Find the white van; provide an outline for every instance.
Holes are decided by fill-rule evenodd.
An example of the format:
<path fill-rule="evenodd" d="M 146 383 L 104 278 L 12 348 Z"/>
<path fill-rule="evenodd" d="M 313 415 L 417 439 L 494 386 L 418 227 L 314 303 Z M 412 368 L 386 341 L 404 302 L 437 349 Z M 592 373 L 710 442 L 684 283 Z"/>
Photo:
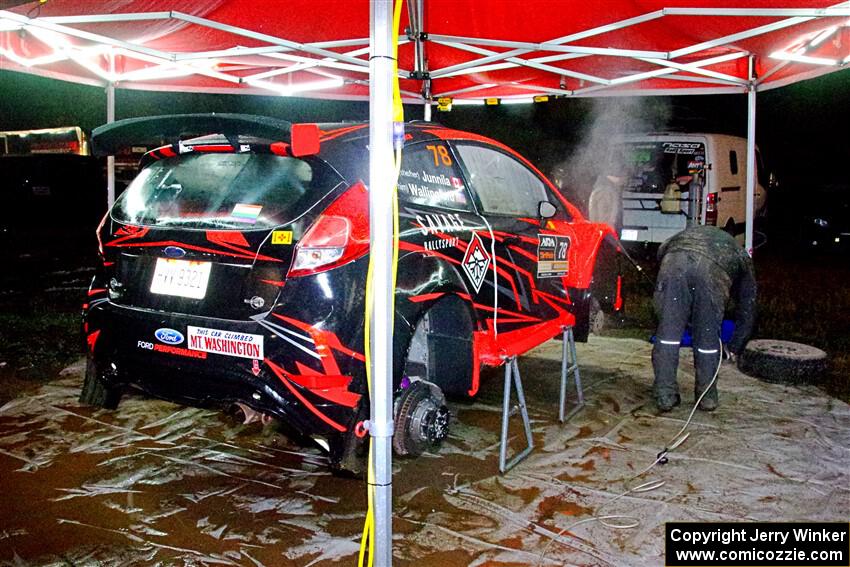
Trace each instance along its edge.
<path fill-rule="evenodd" d="M 735 136 L 703 133 L 658 133 L 652 134 L 624 136 L 614 145 L 615 161 L 623 163 L 622 219 L 621 240 L 648 243 L 661 243 L 691 224 L 708 224 L 723 228 L 734 235 L 744 234 L 746 219 L 746 139 Z M 755 210 L 757 214 L 765 208 L 768 180 L 757 150 L 757 182 L 755 192 Z"/>

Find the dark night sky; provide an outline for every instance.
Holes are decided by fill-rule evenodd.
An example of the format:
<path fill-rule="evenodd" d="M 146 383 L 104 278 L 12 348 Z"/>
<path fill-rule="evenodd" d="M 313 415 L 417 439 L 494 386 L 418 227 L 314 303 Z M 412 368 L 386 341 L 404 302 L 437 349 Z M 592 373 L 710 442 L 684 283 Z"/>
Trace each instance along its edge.
<path fill-rule="evenodd" d="M 850 68 L 826 76 L 758 94 L 757 140 L 772 170 L 793 186 L 801 179 L 829 178 L 841 173 L 835 165 L 850 163 Z M 450 113 L 435 113 L 434 119 L 447 125 L 488 135 L 511 145 L 537 163 L 547 172 L 580 144 L 594 117 L 594 99 L 557 99 L 544 104 L 494 107 L 457 107 Z M 118 89 L 116 96 L 117 118 L 183 112 L 241 112 L 271 115 L 294 121 L 362 120 L 368 117 L 368 104 L 263 96 L 212 95 L 148 92 Z M 0 130 L 21 129 L 69 125 L 77 125 L 89 130 L 105 121 L 105 95 L 102 88 L 78 85 L 0 70 Z M 663 97 L 643 97 L 639 99 L 617 99 L 639 107 L 647 124 L 658 130 L 666 127 L 746 135 L 746 96 L 733 95 Z M 421 107 L 407 107 L 407 119 L 421 118 Z M 612 99 L 604 99 L 604 104 L 612 104 Z"/>

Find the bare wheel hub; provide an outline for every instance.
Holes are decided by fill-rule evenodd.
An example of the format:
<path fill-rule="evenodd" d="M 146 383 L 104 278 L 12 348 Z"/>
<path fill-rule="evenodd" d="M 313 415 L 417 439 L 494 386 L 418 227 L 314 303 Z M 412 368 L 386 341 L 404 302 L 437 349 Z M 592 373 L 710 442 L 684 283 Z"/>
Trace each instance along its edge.
<path fill-rule="evenodd" d="M 426 450 L 436 447 L 448 436 L 449 426 L 449 411 L 445 404 L 445 399 L 439 387 L 432 383 L 420 380 L 415 381 L 398 396 L 395 403 L 395 431 L 392 443 L 397 454 L 417 456 Z"/>

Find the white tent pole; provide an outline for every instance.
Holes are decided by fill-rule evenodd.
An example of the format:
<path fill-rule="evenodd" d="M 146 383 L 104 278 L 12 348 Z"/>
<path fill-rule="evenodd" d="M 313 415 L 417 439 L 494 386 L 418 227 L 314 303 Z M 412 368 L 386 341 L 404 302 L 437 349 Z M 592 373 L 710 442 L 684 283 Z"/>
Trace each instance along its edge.
<path fill-rule="evenodd" d="M 523 66 L 550 72 L 559 75 L 569 76 L 575 78 L 599 84 L 610 84 L 607 80 L 594 76 L 547 65 L 544 65 L 520 58 L 514 57 L 509 57 L 506 61 Z M 437 40 L 433 36 L 429 36 L 429 41 L 439 44 L 455 48 L 456 49 L 488 56 L 495 55 L 498 53 L 491 50 L 467 44 Z"/>
<path fill-rule="evenodd" d="M 750 55 L 748 76 L 750 81 L 747 94 L 748 98 L 747 141 L 747 168 L 746 213 L 745 248 L 751 257 L 753 254 L 754 200 L 756 177 L 755 148 L 756 118 L 756 80 L 754 74 L 754 57 Z"/>
<path fill-rule="evenodd" d="M 431 78 L 445 78 L 458 75 L 462 75 L 478 73 L 501 70 L 518 67 L 520 65 L 513 63 L 497 63 L 478 66 L 473 66 L 474 61 L 467 64 L 455 66 L 453 71 L 448 68 L 444 68 L 431 73 Z M 558 54 L 528 59 L 528 61 L 535 63 L 544 63 L 570 60 L 588 57 L 590 55 L 584 54 Z M 504 59 L 502 57 L 497 59 Z"/>
<path fill-rule="evenodd" d="M 0 10 L 0 18 L 1 18 L 34 28 L 42 29 L 82 39 L 96 43 L 108 45 L 115 47 L 122 47 L 129 51 L 146 54 L 155 57 L 168 60 L 173 60 L 173 56 L 169 53 L 105 36 L 66 26 L 51 23 L 42 18 L 33 18 L 31 19 L 19 14 Z"/>
<path fill-rule="evenodd" d="M 748 85 L 748 80 L 730 75 L 700 68 L 692 65 L 656 59 L 637 58 L 640 60 L 661 66 L 705 76 L 711 78 L 727 83 L 731 83 L 739 85 Z"/>
<path fill-rule="evenodd" d="M 840 7 L 839 3 L 836 7 L 820 8 L 698 8 L 662 8 L 664 15 L 677 16 L 744 17 L 850 17 L 850 8 Z"/>
<path fill-rule="evenodd" d="M 798 17 L 781 20 L 776 22 L 700 43 L 670 52 L 670 59 L 677 59 L 681 57 L 713 48 L 723 46 L 783 29 L 800 24 L 815 19 L 811 17 L 807 18 Z"/>
<path fill-rule="evenodd" d="M 301 43 L 227 24 L 181 12 L 173 11 L 172 17 L 179 20 L 233 34 L 293 49 L 357 65 L 368 66 L 367 62 L 356 57 L 352 57 L 325 49 L 312 47 L 306 43 Z"/>
<path fill-rule="evenodd" d="M 432 106 L 430 101 L 426 100 L 423 106 L 423 120 L 426 122 L 432 122 Z"/>
<path fill-rule="evenodd" d="M 111 208 L 115 199 L 115 156 L 110 154 L 107 158 L 107 209 Z M 106 87 L 106 103 L 107 123 L 113 123 L 115 120 L 115 90 L 113 82 L 109 82 Z M 110 54 L 109 58 L 110 72 L 114 75 L 115 66 L 114 63 L 114 54 Z"/>
<path fill-rule="evenodd" d="M 611 48 L 604 48 L 570 45 L 562 45 L 558 43 L 543 42 L 539 43 L 460 36 L 434 34 L 429 36 L 430 40 L 444 43 L 513 48 L 523 54 L 536 51 L 547 52 L 555 52 L 622 57 L 667 58 L 668 52 Z M 509 52 L 486 57 L 481 63 L 514 57 L 514 52 Z M 493 58 L 500 55 L 501 57 Z"/>
<path fill-rule="evenodd" d="M 240 46 L 205 52 L 198 52 L 180 53 L 176 54 L 175 60 L 182 60 L 203 59 L 225 57 L 236 57 L 245 55 L 288 52 L 294 50 L 294 48 L 274 45 L 251 48 Z M 312 47 L 323 48 L 331 48 L 360 46 L 368 43 L 368 39 L 358 38 L 347 40 L 337 40 L 322 42 L 317 42 L 306 44 Z"/>
<path fill-rule="evenodd" d="M 107 157 L 107 202 L 108 208 L 111 208 L 115 199 L 115 158 L 112 154 Z M 114 87 L 113 83 L 109 83 L 106 88 L 107 110 L 107 123 L 112 123 L 115 119 L 115 110 Z"/>
<path fill-rule="evenodd" d="M 392 302 L 393 210 L 391 197 L 395 180 L 392 143 L 393 116 L 392 87 L 394 79 L 391 36 L 392 0 L 370 0 L 370 39 L 372 50 L 370 61 L 369 191 L 370 209 L 370 259 L 372 264 L 371 385 L 371 411 L 369 432 L 372 437 L 372 452 L 375 488 L 374 511 L 374 541 L 375 565 L 382 567 L 392 565 L 392 452 L 391 443 L 393 431 L 392 396 L 393 351 L 392 346 Z"/>

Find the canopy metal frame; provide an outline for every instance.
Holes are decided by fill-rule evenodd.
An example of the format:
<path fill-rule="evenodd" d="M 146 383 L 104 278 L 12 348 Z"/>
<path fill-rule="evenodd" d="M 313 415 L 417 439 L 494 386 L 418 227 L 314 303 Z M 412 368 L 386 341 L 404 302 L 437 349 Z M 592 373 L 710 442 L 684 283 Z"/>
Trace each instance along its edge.
<path fill-rule="evenodd" d="M 825 8 L 752 8 L 668 7 L 538 43 L 428 33 L 425 27 L 425 0 L 407 0 L 410 26 L 406 35 L 399 38 L 399 44 L 414 43 L 414 69 L 398 69 L 399 78 L 414 78 L 423 81 L 421 93 L 406 92 L 405 102 L 429 105 L 435 98 L 450 96 L 476 100 L 475 91 L 439 90 L 436 79 L 490 73 L 522 66 L 559 77 L 576 79 L 591 85 L 572 90 L 530 85 L 518 86 L 518 93 L 504 98 L 528 99 L 534 95 L 597 96 L 612 94 L 635 94 L 620 87 L 659 77 L 685 83 L 704 83 L 677 89 L 680 94 L 706 94 L 712 92 L 727 92 L 730 85 L 748 93 L 752 79 L 748 76 L 735 76 L 706 68 L 730 60 L 714 56 L 694 62 L 680 59 L 718 48 L 728 49 L 731 56 L 746 57 L 752 55 L 735 47 L 737 42 L 799 25 L 815 19 L 833 19 L 850 17 L 850 1 Z M 33 71 L 67 58 L 85 68 L 97 82 L 119 88 L 144 88 L 143 81 L 196 74 L 216 79 L 255 94 L 273 91 L 287 95 L 363 82 L 349 75 L 369 73 L 369 38 L 352 38 L 304 43 L 177 11 L 112 14 L 95 14 L 30 18 L 10 11 L 0 11 L 0 33 L 24 28 L 43 32 L 32 34 L 55 49 L 52 55 L 30 58 L 3 48 L 0 53 L 16 65 Z M 781 18 L 780 20 L 671 51 L 589 47 L 576 42 L 669 17 Z M 171 20 L 224 32 L 237 38 L 232 46 L 212 51 L 169 52 L 75 27 L 100 23 L 165 21 Z M 604 77 L 569 68 L 568 61 L 591 56 L 630 59 L 658 69 Z M 428 42 L 481 56 L 430 70 L 426 51 Z M 110 55 L 130 57 L 150 66 L 119 74 L 109 69 L 108 58 L 93 59 L 105 49 Z M 850 63 L 850 54 L 831 65 L 802 53 L 784 52 L 784 56 L 826 73 Z M 318 74 L 319 82 L 300 88 L 296 85 L 274 83 L 269 80 L 300 72 Z M 756 92 L 772 87 L 764 81 L 787 65 L 787 59 L 754 81 Z M 238 61 L 251 57 L 251 67 L 267 67 L 251 74 L 235 74 L 242 69 Z M 89 45 L 77 45 L 66 39 L 60 46 L 43 34 L 71 38 Z M 238 37 L 265 44 L 251 47 L 238 44 Z"/>

